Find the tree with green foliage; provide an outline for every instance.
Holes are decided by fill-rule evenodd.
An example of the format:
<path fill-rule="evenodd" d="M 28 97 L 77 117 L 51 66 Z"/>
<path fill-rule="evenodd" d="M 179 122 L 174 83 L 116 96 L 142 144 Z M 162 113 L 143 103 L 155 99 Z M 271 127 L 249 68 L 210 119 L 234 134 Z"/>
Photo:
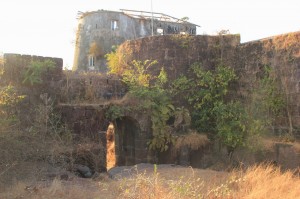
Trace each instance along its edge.
<path fill-rule="evenodd" d="M 257 82 L 257 86 L 250 94 L 246 101 L 247 105 L 246 108 L 248 117 L 252 118 L 257 123 L 261 123 L 260 132 L 267 133 L 275 123 L 277 117 L 284 116 L 284 110 L 286 106 L 286 102 L 283 94 L 280 87 L 280 83 L 276 76 L 274 69 L 268 66 L 264 66 L 262 73 L 263 72 L 261 79 Z"/>
<path fill-rule="evenodd" d="M 133 60 L 127 67 L 120 70 L 114 70 L 112 66 L 110 72 L 120 74 L 124 83 L 128 86 L 129 90 L 128 95 L 140 102 L 130 109 L 135 110 L 143 110 L 148 112 L 152 123 L 152 131 L 153 137 L 148 143 L 150 149 L 163 151 L 167 150 L 169 146 L 173 141 L 172 130 L 171 126 L 167 125 L 167 121 L 174 115 L 175 108 L 172 104 L 170 94 L 164 87 L 164 86 L 167 81 L 167 75 L 163 67 L 158 76 L 154 76 L 149 73 L 149 68 L 157 64 L 157 61 L 145 60 L 147 61 L 141 61 Z M 113 106 L 113 110 L 109 111 L 111 115 L 115 115 L 120 113 L 120 110 Z"/>
<path fill-rule="evenodd" d="M 141 61 L 133 61 L 131 65 L 124 72 L 122 76 L 123 80 L 129 87 L 129 94 L 135 98 L 139 99 L 140 103 L 139 108 L 149 111 L 152 124 L 152 129 L 153 137 L 149 144 L 150 149 L 164 151 L 168 149 L 169 145 L 173 140 L 171 127 L 167 125 L 167 122 L 174 113 L 175 108 L 172 104 L 169 92 L 164 88 L 164 85 L 167 81 L 167 75 L 163 67 L 161 70 L 160 74 L 156 77 L 149 74 L 148 69 L 154 65 L 158 62 L 147 60 L 143 62 Z"/>
<path fill-rule="evenodd" d="M 173 90 L 175 94 L 180 94 L 185 93 L 185 97 L 189 104 L 193 106 L 194 110 L 192 114 L 193 121 L 193 125 L 198 131 L 207 132 L 211 132 L 216 130 L 216 119 L 214 109 L 219 102 L 224 102 L 229 89 L 229 84 L 238 78 L 237 77 L 232 69 L 228 67 L 223 66 L 219 66 L 214 70 L 204 70 L 199 63 L 196 63 L 191 66 L 192 73 L 196 76 L 192 79 L 188 79 L 185 75 L 181 77 L 174 82 L 174 88 Z"/>
<path fill-rule="evenodd" d="M 265 67 L 261 78 L 256 89 L 252 91 L 242 105 L 241 99 L 234 99 L 228 96 L 230 85 L 235 82 L 238 78 L 233 69 L 229 67 L 221 65 L 217 66 L 215 70 L 206 70 L 198 63 L 191 65 L 191 71 L 195 78 L 190 79 L 185 76 L 178 78 L 173 84 L 173 94 L 184 96 L 193 109 L 192 114 L 192 126 L 199 132 L 204 132 L 209 133 L 210 137 L 217 140 L 226 145 L 229 153 L 232 154 L 233 150 L 240 146 L 246 146 L 252 148 L 250 140 L 268 131 L 272 122 L 276 116 L 280 115 L 285 106 L 284 98 L 280 91 L 280 87 L 273 71 L 270 67 Z"/>
<path fill-rule="evenodd" d="M 264 73 L 263 77 L 260 81 L 259 87 L 258 91 L 260 96 L 263 98 L 262 101 L 264 108 L 264 109 L 268 111 L 269 116 L 273 115 L 274 116 L 278 115 L 286 105 L 285 106 L 285 102 L 283 94 L 281 93 L 279 83 L 277 78 L 276 78 L 274 70 L 269 66 L 265 66 L 263 71 Z"/>

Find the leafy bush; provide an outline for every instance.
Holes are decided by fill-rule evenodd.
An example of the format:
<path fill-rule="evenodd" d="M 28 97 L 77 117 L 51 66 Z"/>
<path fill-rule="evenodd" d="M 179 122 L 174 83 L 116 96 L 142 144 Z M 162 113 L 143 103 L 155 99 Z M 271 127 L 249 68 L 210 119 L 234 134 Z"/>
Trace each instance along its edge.
<path fill-rule="evenodd" d="M 133 97 L 138 98 L 142 102 L 139 108 L 150 112 L 150 116 L 152 124 L 152 128 L 153 138 L 149 143 L 150 149 L 164 151 L 168 149 L 169 144 L 173 142 L 173 138 L 171 132 L 171 128 L 167 124 L 167 122 L 174 113 L 175 109 L 171 102 L 170 96 L 166 89 L 162 88 L 167 81 L 167 77 L 166 73 L 162 67 L 160 74 L 156 77 L 152 76 L 148 73 L 148 68 L 152 66 L 158 62 L 156 61 L 151 61 L 147 60 L 143 62 L 139 61 L 133 61 L 129 67 L 123 74 L 123 80 L 129 87 L 129 92 Z"/>
<path fill-rule="evenodd" d="M 245 104 L 242 104 L 241 100 L 233 99 L 228 96 L 229 86 L 235 82 L 238 78 L 233 69 L 229 67 L 221 65 L 217 66 L 215 70 L 204 70 L 200 63 L 196 63 L 191 66 L 191 71 L 195 78 L 189 79 L 185 76 L 178 78 L 173 84 L 173 88 L 172 92 L 176 95 L 185 96 L 186 101 L 193 107 L 192 118 L 192 126 L 199 132 L 210 132 L 211 138 L 219 140 L 226 145 L 230 153 L 237 147 L 242 146 L 252 147 L 252 143 L 248 142 L 263 133 L 267 132 L 269 126 L 274 118 L 282 113 L 286 103 L 283 96 L 280 91 L 280 87 L 276 78 L 274 72 L 271 68 L 266 66 L 264 69 L 262 78 L 258 82 L 257 88 L 253 91 L 245 101 Z"/>
<path fill-rule="evenodd" d="M 124 108 L 120 106 L 116 105 L 111 105 L 106 112 L 106 117 L 110 119 L 112 121 L 114 121 L 116 119 L 124 116 Z"/>
<path fill-rule="evenodd" d="M 128 65 L 124 68 L 120 69 L 115 66 L 117 60 L 116 54 L 111 54 L 107 56 L 109 63 L 110 72 L 120 74 L 122 77 L 122 81 L 128 86 L 129 90 L 129 97 L 139 100 L 139 104 L 137 104 L 133 107 L 131 107 L 131 110 L 148 111 L 152 124 L 152 129 L 153 137 L 149 144 L 150 149 L 163 151 L 167 150 L 169 146 L 173 141 L 172 133 L 172 129 L 167 123 L 171 116 L 173 116 L 175 109 L 171 102 L 170 94 L 164 87 L 164 85 L 167 81 L 167 75 L 164 69 L 162 68 L 159 75 L 157 77 L 150 74 L 148 69 L 157 63 L 157 61 L 152 61 L 148 60 L 144 61 L 140 61 L 134 60 Z M 119 108 L 112 106 L 108 114 L 112 115 L 112 118 L 116 118 L 121 113 Z"/>
<path fill-rule="evenodd" d="M 243 146 L 247 143 L 245 142 L 246 138 L 246 115 L 245 111 L 241 105 L 237 102 L 232 102 L 225 104 L 221 102 L 217 103 L 215 106 L 213 110 L 213 111 L 216 116 L 216 126 L 217 138 L 219 139 L 227 146 L 232 150 L 239 146 Z"/>
<path fill-rule="evenodd" d="M 232 68 L 220 65 L 214 70 L 204 70 L 199 63 L 195 63 L 190 67 L 195 77 L 194 79 L 189 79 L 185 76 L 179 77 L 174 83 L 173 93 L 176 95 L 183 95 L 188 102 L 193 107 L 192 118 L 192 125 L 199 132 L 209 132 L 212 138 L 219 140 L 231 149 L 244 145 L 246 136 L 246 115 L 244 110 L 239 102 L 226 99 L 229 89 L 229 85 L 234 82 L 237 78 L 236 74 Z"/>

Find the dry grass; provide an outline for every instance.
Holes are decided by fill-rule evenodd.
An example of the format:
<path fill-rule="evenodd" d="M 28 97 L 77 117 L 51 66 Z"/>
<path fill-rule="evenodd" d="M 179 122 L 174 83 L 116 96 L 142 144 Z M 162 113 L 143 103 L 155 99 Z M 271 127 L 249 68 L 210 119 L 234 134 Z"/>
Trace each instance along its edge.
<path fill-rule="evenodd" d="M 299 175 L 296 175 L 295 172 L 290 171 L 282 172 L 279 167 L 275 167 L 268 165 L 264 165 L 262 166 L 255 166 L 248 169 L 238 180 L 240 180 L 236 184 L 237 189 L 233 194 L 239 198 L 246 198 L 253 199 L 251 198 L 260 199 L 266 198 L 273 199 L 278 198 L 293 199 L 300 198 L 300 180 Z"/>
<path fill-rule="evenodd" d="M 76 198 L 131 198 L 140 199 L 149 198 L 153 199 L 194 198 L 237 198 L 254 199 L 266 198 L 270 199 L 274 198 L 297 199 L 300 195 L 300 177 L 290 171 L 282 172 L 279 168 L 267 165 L 254 166 L 245 171 L 237 171 L 229 173 L 187 168 L 182 167 L 174 169 L 159 165 L 150 172 L 144 172 L 136 171 L 135 175 L 116 180 L 112 180 L 103 176 L 96 180 L 86 179 L 76 179 L 72 181 L 63 181 L 55 179 L 51 182 L 28 186 L 26 183 L 18 183 L 9 189 L 4 193 L 0 194 L 0 198 Z"/>
<path fill-rule="evenodd" d="M 140 174 L 137 174 L 135 177 L 126 179 L 126 178 L 120 180 L 120 191 L 121 189 L 120 197 L 123 198 L 145 198 L 146 195 L 149 198 L 166 198 L 165 196 L 169 195 L 168 194 L 167 190 L 163 187 L 161 179 L 159 179 L 158 175 L 147 175 L 144 173 Z"/>
<path fill-rule="evenodd" d="M 209 144 L 209 140 L 205 134 L 200 134 L 195 132 L 191 132 L 191 133 L 178 137 L 174 145 L 175 149 L 178 150 L 184 146 L 186 146 L 190 148 L 192 150 L 197 150 L 204 147 L 208 144 Z"/>
<path fill-rule="evenodd" d="M 265 138 L 267 137 L 263 138 L 263 136 L 260 140 L 263 145 L 260 147 L 262 147 L 267 150 L 274 150 L 275 144 L 280 144 L 280 143 L 282 144 L 291 145 L 293 149 L 294 149 L 296 153 L 300 153 L 300 142 L 298 141 L 293 142 L 287 141 L 283 141 L 282 139 L 278 138 Z"/>
<path fill-rule="evenodd" d="M 52 160 L 57 160 L 62 153 L 66 153 L 71 147 L 65 143 L 63 144 L 55 139 L 43 137 L 37 134 L 24 133 L 19 131 L 9 132 L 5 132 L 1 131 L 0 134 L 0 191 L 4 186 L 8 186 L 17 182 L 25 179 L 29 180 L 30 179 L 34 180 L 39 178 Z"/>
<path fill-rule="evenodd" d="M 134 178 L 124 179 L 121 182 L 121 194 L 122 198 L 145 198 L 145 196 L 149 196 L 148 198 L 163 198 L 167 199 L 172 198 L 247 198 L 251 199 L 280 198 L 293 199 L 300 198 L 300 178 L 290 171 L 282 172 L 280 168 L 267 165 L 253 166 L 246 171 L 233 172 L 225 178 L 225 174 L 221 175 L 218 180 L 212 176 L 198 175 L 201 174 L 190 170 L 190 175 L 178 176 L 178 171 L 172 173 L 177 176 L 176 180 L 171 180 L 167 177 L 159 174 L 147 175 L 144 173 L 136 175 Z"/>
<path fill-rule="evenodd" d="M 5 194 L 0 195 L 3 198 L 20 198 L 41 199 L 39 198 L 48 199 L 53 199 L 53 198 L 57 199 L 61 198 L 70 199 L 97 198 L 100 194 L 97 187 L 87 187 L 81 184 L 82 183 L 74 184 L 67 184 L 63 181 L 55 179 L 48 185 L 45 185 L 27 186 L 26 183 L 21 183 L 23 182 L 18 183 L 12 188 L 8 190 Z"/>

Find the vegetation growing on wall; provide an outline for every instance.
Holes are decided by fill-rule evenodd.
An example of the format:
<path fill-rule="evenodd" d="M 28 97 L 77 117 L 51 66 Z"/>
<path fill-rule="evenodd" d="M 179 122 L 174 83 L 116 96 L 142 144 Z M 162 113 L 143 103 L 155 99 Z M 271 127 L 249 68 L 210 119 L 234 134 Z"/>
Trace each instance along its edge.
<path fill-rule="evenodd" d="M 195 79 L 189 79 L 185 76 L 181 77 L 174 82 L 174 93 L 178 95 L 179 94 L 183 96 L 193 108 L 192 117 L 192 126 L 199 132 L 205 132 L 210 133 L 211 138 L 218 139 L 224 144 L 232 149 L 244 145 L 244 141 L 246 136 L 246 126 L 245 122 L 246 120 L 244 111 L 241 105 L 238 101 L 230 100 L 226 99 L 229 89 L 229 84 L 236 80 L 237 77 L 232 68 L 220 65 L 214 70 L 204 70 L 200 63 L 196 63 L 191 66 L 192 73 L 195 75 Z"/>
<path fill-rule="evenodd" d="M 71 134 L 62 124 L 59 115 L 54 110 L 54 105 L 53 101 L 48 94 L 43 94 L 39 87 L 31 86 L 31 84 L 42 84 L 44 72 L 54 67 L 53 62 L 33 62 L 26 72 L 13 68 L 9 71 L 4 71 L 0 76 L 0 80 L 5 80 L 0 82 L 0 163 L 0 188 L 4 185 L 8 185 L 16 180 L 23 179 L 28 179 L 31 174 L 38 178 L 41 173 L 36 170 L 35 165 L 40 164 L 56 164 L 59 160 L 61 166 L 65 166 L 66 160 L 61 159 L 63 153 L 70 153 L 72 149 L 70 145 L 71 138 Z M 24 84 L 18 84 L 19 79 L 26 78 L 21 75 L 28 75 Z M 24 69 L 24 66 L 18 64 L 18 68 Z M 29 96 L 25 101 L 24 93 Z M 9 77 L 19 77 L 14 80 Z M 10 68 L 5 65 L 4 70 Z M 27 169 L 28 165 L 31 169 Z"/>
<path fill-rule="evenodd" d="M 260 80 L 258 88 L 252 93 L 252 100 L 254 104 L 252 104 L 252 111 L 256 118 L 260 118 L 264 123 L 267 129 L 274 131 L 274 127 L 276 127 L 278 120 L 283 120 L 283 117 L 288 127 L 286 131 L 280 133 L 279 136 L 285 140 L 283 141 L 291 141 L 295 139 L 293 134 L 294 128 L 292 123 L 292 119 L 291 112 L 289 104 L 291 103 L 289 98 L 289 94 L 286 91 L 285 83 L 282 82 L 284 77 L 282 77 L 278 73 L 276 70 L 271 67 L 266 65 L 264 68 L 264 74 L 261 80 Z M 251 103 L 247 103 L 250 105 L 251 108 Z M 284 76 L 286 75 L 282 73 Z"/>
<path fill-rule="evenodd" d="M 124 116 L 124 108 L 120 106 L 116 105 L 110 105 L 109 108 L 106 113 L 106 117 L 110 119 L 112 121 L 117 120 L 115 119 L 120 118 Z"/>
<path fill-rule="evenodd" d="M 278 74 L 277 75 L 278 79 L 277 79 L 280 83 L 281 87 L 280 91 L 281 91 L 283 98 L 284 99 L 286 116 L 288 120 L 287 122 L 288 126 L 288 132 L 287 132 L 290 137 L 294 137 L 294 127 L 292 115 L 293 109 L 292 111 L 293 107 L 291 105 L 294 103 L 292 97 L 293 84 L 294 84 L 291 79 L 296 73 L 296 69 L 297 70 L 295 65 L 293 65 L 289 67 L 280 67 L 277 71 Z M 288 58 L 292 60 L 294 58 Z"/>
<path fill-rule="evenodd" d="M 210 138 L 219 140 L 228 147 L 228 152 L 232 152 L 236 148 L 240 146 L 247 146 L 252 147 L 253 143 L 248 142 L 257 136 L 268 131 L 275 117 L 281 114 L 285 105 L 284 97 L 281 93 L 277 78 L 276 78 L 273 70 L 269 67 L 264 67 L 264 74 L 258 84 L 258 88 L 253 91 L 244 104 L 241 99 L 228 96 L 230 85 L 234 83 L 238 78 L 233 69 L 229 67 L 221 65 L 217 66 L 215 70 L 206 70 L 198 63 L 191 65 L 191 71 L 194 76 L 194 79 L 189 79 L 185 76 L 178 78 L 173 84 L 173 93 L 176 95 L 184 96 L 185 100 L 192 106 L 192 126 L 199 132 L 204 132 L 209 133 Z"/>
<path fill-rule="evenodd" d="M 16 105 L 26 96 L 20 95 L 18 94 L 16 88 L 10 85 L 6 86 L 4 86 L 0 87 L 0 129 L 1 131 L 6 130 L 14 126 L 18 120 L 16 116 Z"/>
<path fill-rule="evenodd" d="M 176 35 L 172 35 L 172 37 L 171 37 L 173 41 L 181 47 L 184 48 L 188 48 L 190 43 L 192 39 L 192 36 L 191 36 L 187 34 L 186 35 L 184 34 L 178 34 Z"/>
<path fill-rule="evenodd" d="M 55 68 L 55 64 L 53 61 L 49 60 L 44 60 L 46 61 L 32 61 L 28 67 L 27 68 L 23 76 L 23 80 L 22 83 L 25 84 L 34 85 L 43 83 L 42 82 L 42 75 L 49 70 Z"/>
<path fill-rule="evenodd" d="M 129 95 L 133 98 L 139 99 L 139 103 L 134 105 L 136 107 L 132 107 L 132 110 L 141 110 L 146 111 L 149 113 L 152 124 L 152 128 L 153 138 L 149 143 L 150 149 L 164 151 L 168 149 L 169 144 L 173 142 L 172 132 L 172 128 L 166 124 L 167 122 L 172 115 L 173 117 L 175 109 L 171 102 L 170 94 L 163 86 L 167 81 L 167 77 L 166 73 L 162 67 L 160 74 L 156 77 L 150 75 L 148 71 L 149 68 L 158 62 L 147 60 L 143 62 L 134 60 L 131 64 L 128 65 L 126 69 L 122 71 L 122 80 L 128 85 L 129 89 Z M 108 111 L 114 113 L 111 115 L 118 115 L 120 111 L 113 106 L 112 107 L 110 107 L 114 110 Z"/>
<path fill-rule="evenodd" d="M 166 72 L 162 69 L 158 77 L 151 76 L 148 72 L 148 68 L 158 63 L 147 60 L 143 62 L 134 60 L 126 69 L 122 70 L 122 78 L 129 88 L 129 94 L 134 98 L 139 99 L 138 108 L 150 111 L 150 115 L 152 123 L 153 138 L 149 145 L 151 149 L 167 150 L 169 145 L 174 139 L 172 132 L 176 131 L 177 135 L 183 129 L 187 132 L 187 128 L 183 128 L 186 124 L 188 128 L 190 122 L 197 132 L 204 132 L 209 134 L 210 139 L 216 139 L 226 146 L 230 155 L 236 147 L 249 145 L 252 146 L 248 141 L 266 131 L 270 124 L 270 118 L 280 112 L 284 103 L 278 93 L 277 86 L 271 70 L 266 66 L 264 75 L 259 84 L 259 88 L 253 95 L 247 106 L 238 99 L 228 97 L 229 86 L 235 82 L 238 78 L 233 69 L 229 67 L 221 65 L 217 66 L 214 70 L 206 70 L 198 63 L 194 63 L 190 68 L 194 78 L 190 79 L 185 76 L 180 77 L 174 82 L 172 92 L 170 92 L 164 87 L 167 80 Z M 172 103 L 171 98 L 174 96 L 179 95 L 187 101 L 192 107 L 192 120 L 189 119 L 189 113 L 185 107 L 175 108 Z M 174 124 L 167 124 L 171 117 L 175 118 Z M 112 113 L 119 114 L 120 110 L 116 109 Z"/>
<path fill-rule="evenodd" d="M 34 109 L 35 117 L 33 118 L 33 122 L 31 126 L 30 131 L 32 134 L 37 134 L 42 138 L 44 139 L 48 137 L 64 143 L 69 142 L 73 139 L 71 134 L 64 124 L 62 123 L 60 115 L 56 112 L 55 111 L 54 102 L 52 98 L 46 93 L 44 93 L 40 95 L 40 103 L 35 106 L 35 111 Z"/>
<path fill-rule="evenodd" d="M 100 57 L 104 56 L 104 51 L 102 47 L 100 46 L 95 42 L 94 42 L 90 45 L 89 54 L 90 55 L 92 55 L 96 57 Z"/>
<path fill-rule="evenodd" d="M 17 109 L 16 105 L 26 97 L 24 95 L 20 95 L 15 87 L 9 84 L 10 85 L 0 85 L 0 133 L 4 131 L 10 130 L 13 126 L 14 128 L 18 119 L 16 115 Z M 0 81 L 3 77 L 4 71 L 4 60 L 2 56 L 0 56 Z"/>
<path fill-rule="evenodd" d="M 263 70 L 263 74 L 262 78 L 258 81 L 258 86 L 251 94 L 251 98 L 247 102 L 248 106 L 247 107 L 249 114 L 256 118 L 258 118 L 263 121 L 266 126 L 270 127 L 274 122 L 275 118 L 283 114 L 283 110 L 286 104 L 283 93 L 281 91 L 280 87 L 280 83 L 277 78 L 274 70 L 270 66 L 265 66 Z"/>
<path fill-rule="evenodd" d="M 109 75 L 110 74 L 122 75 L 127 68 L 128 68 L 128 64 L 126 62 L 126 56 L 131 54 L 132 52 L 129 50 L 126 51 L 126 53 L 121 53 L 117 48 L 116 50 L 116 46 L 113 46 L 111 52 L 105 55 L 106 59 L 107 59 L 107 63 L 109 71 Z"/>
<path fill-rule="evenodd" d="M 284 120 L 283 118 L 286 118 L 285 124 L 284 125 L 288 127 L 286 130 L 282 129 L 280 130 L 279 134 L 284 134 L 290 139 L 294 139 L 295 128 L 293 116 L 294 116 L 294 107 L 297 103 L 293 97 L 295 89 L 295 80 L 297 72 L 297 67 L 299 60 L 299 54 L 298 50 L 300 46 L 299 42 L 300 38 L 298 33 L 290 33 L 288 34 L 280 35 L 273 38 L 265 42 L 265 48 L 271 51 L 272 50 L 274 54 L 274 58 L 273 69 L 272 73 L 274 73 L 276 78 L 276 83 L 280 89 L 285 105 L 283 109 L 284 114 L 281 113 L 282 118 L 279 120 Z"/>
<path fill-rule="evenodd" d="M 288 117 L 287 122 L 291 123 L 291 118 L 290 110 L 291 106 L 287 106 L 291 100 L 289 96 L 280 95 L 280 91 L 290 90 L 289 85 L 282 83 L 286 80 L 283 77 L 279 78 L 275 75 L 276 71 L 270 71 L 270 68 L 266 67 L 264 73 L 264 77 L 260 76 L 261 80 L 255 82 L 255 89 L 249 92 L 250 94 L 247 99 L 229 95 L 230 85 L 238 82 L 238 78 L 232 68 L 220 65 L 214 70 L 206 70 L 198 64 L 194 64 L 191 68 L 193 76 L 190 80 L 188 77 L 182 77 L 175 82 L 174 90 L 178 90 L 172 94 L 178 95 L 178 100 L 186 96 L 186 100 L 192 108 L 192 126 L 199 132 L 209 133 L 211 138 L 218 139 L 229 148 L 233 149 L 239 146 L 252 145 L 247 142 L 252 138 L 270 130 L 270 127 L 274 125 L 275 118 L 279 115 Z M 188 47 L 193 38 L 186 35 L 177 35 L 171 37 L 172 41 L 183 48 Z M 111 68 L 118 74 L 123 75 L 125 69 L 127 70 L 129 66 L 120 64 L 119 59 L 116 59 L 115 66 Z M 225 41 L 223 35 L 218 45 L 222 46 Z M 221 48 L 220 62 L 222 62 L 223 54 L 223 48 Z M 219 35 L 227 34 L 229 31 L 220 31 Z M 218 50 L 220 46 L 214 46 L 214 50 Z M 117 58 L 121 56 L 119 55 L 114 57 Z M 215 63 L 219 61 L 214 59 Z M 146 79 L 151 77 L 142 77 Z M 291 124 L 289 129 L 293 128 Z M 283 76 L 288 78 L 288 75 Z"/>

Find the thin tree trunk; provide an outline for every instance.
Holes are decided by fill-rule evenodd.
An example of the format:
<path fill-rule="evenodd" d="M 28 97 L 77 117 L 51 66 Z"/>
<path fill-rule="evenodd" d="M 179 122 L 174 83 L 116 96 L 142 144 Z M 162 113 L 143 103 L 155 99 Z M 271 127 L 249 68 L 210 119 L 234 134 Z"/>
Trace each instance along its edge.
<path fill-rule="evenodd" d="M 286 96 L 287 103 L 286 104 L 286 109 L 288 118 L 289 128 L 288 132 L 290 136 L 293 136 L 293 129 L 292 116 L 289 108 L 288 101 L 289 103 L 288 96 Z"/>

